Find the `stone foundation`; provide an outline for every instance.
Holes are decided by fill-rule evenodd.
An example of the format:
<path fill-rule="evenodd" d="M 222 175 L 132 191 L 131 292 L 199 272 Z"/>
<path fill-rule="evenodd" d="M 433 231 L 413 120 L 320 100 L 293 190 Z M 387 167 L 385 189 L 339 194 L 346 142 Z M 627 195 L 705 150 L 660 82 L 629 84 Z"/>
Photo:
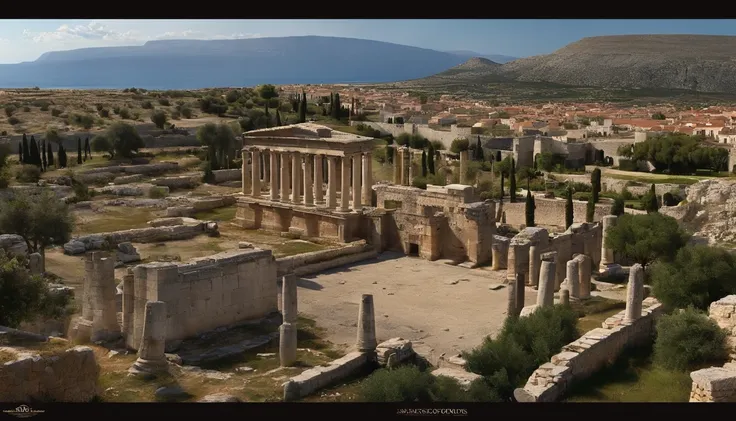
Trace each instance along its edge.
<path fill-rule="evenodd" d="M 630 323 L 624 323 L 626 309 L 604 321 L 601 328 L 594 329 L 575 341 L 563 347 L 560 353 L 552 356 L 551 361 L 540 366 L 530 377 L 524 387 L 515 390 L 514 395 L 518 402 L 554 402 L 563 397 L 573 384 L 589 377 L 607 365 L 613 362 L 627 349 L 646 344 L 652 340 L 657 319 L 662 313 L 662 305 L 653 298 L 647 298 L 642 302 L 643 307 L 642 316 Z"/>
<path fill-rule="evenodd" d="M 369 245 L 365 241 L 361 240 L 352 243 L 344 247 L 299 254 L 292 256 L 283 257 L 276 260 L 278 277 L 290 273 L 299 276 L 304 276 L 326 270 L 343 265 L 353 263 L 359 261 L 377 257 L 378 253 Z"/>
<path fill-rule="evenodd" d="M 338 381 L 359 373 L 367 368 L 375 354 L 358 352 L 353 352 L 339 359 L 333 361 L 324 366 L 320 366 L 309 369 L 296 376 L 289 379 L 284 385 L 284 401 L 293 401 L 309 395 Z"/>

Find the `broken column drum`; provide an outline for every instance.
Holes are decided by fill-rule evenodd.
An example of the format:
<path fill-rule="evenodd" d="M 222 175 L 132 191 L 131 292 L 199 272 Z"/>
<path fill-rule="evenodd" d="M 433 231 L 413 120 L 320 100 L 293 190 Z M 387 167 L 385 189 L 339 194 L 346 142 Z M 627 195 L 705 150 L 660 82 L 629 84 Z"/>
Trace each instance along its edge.
<path fill-rule="evenodd" d="M 542 261 L 540 267 L 540 278 L 537 299 L 537 306 L 541 308 L 552 306 L 554 298 L 555 279 L 556 263 L 553 261 Z"/>
<path fill-rule="evenodd" d="M 633 322 L 642 316 L 642 302 L 644 298 L 644 271 L 642 265 L 637 263 L 632 266 L 630 270 L 629 279 L 627 287 L 627 296 L 624 322 Z"/>
<path fill-rule="evenodd" d="M 578 299 L 580 290 L 579 270 L 578 261 L 574 260 L 571 260 L 566 263 L 566 280 L 567 288 L 570 292 L 571 299 L 572 298 Z"/>
<path fill-rule="evenodd" d="M 529 249 L 529 285 L 534 287 L 538 287 L 539 279 L 539 275 L 541 260 L 541 252 L 537 246 L 532 245 Z"/>
<path fill-rule="evenodd" d="M 297 290 L 297 277 L 293 274 L 287 274 L 282 279 L 282 308 L 283 322 L 279 330 L 279 357 L 281 366 L 285 367 L 293 365 L 297 359 L 297 328 L 296 324 L 298 311 Z"/>
<path fill-rule="evenodd" d="M 359 352 L 370 352 L 375 351 L 377 345 L 373 296 L 369 294 L 362 295 L 359 310 L 357 340 L 357 347 Z"/>
<path fill-rule="evenodd" d="M 615 226 L 617 221 L 617 216 L 613 215 L 609 215 L 602 218 L 602 231 L 601 254 L 601 258 L 600 269 L 605 270 L 608 265 L 615 263 L 614 250 L 606 247 L 607 231 Z"/>
<path fill-rule="evenodd" d="M 133 374 L 154 374 L 163 373 L 168 371 L 168 362 L 165 356 L 166 324 L 167 315 L 166 304 L 160 301 L 153 301 L 146 303 L 142 338 L 138 353 L 138 359 L 128 371 Z"/>

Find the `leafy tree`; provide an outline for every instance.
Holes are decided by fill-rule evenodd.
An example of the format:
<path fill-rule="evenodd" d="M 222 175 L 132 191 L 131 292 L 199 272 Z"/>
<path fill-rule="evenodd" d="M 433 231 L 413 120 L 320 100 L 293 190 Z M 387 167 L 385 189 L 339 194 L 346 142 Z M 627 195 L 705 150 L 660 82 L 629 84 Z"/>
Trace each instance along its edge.
<path fill-rule="evenodd" d="M 58 199 L 53 192 L 46 190 L 39 194 L 32 196 L 28 193 L 17 192 L 12 200 L 0 201 L 0 232 L 20 235 L 24 239 L 29 250 L 44 255 L 44 251 L 47 246 L 63 244 L 69 240 L 73 225 L 73 217 L 66 204 Z"/>
<path fill-rule="evenodd" d="M 679 250 L 674 260 L 658 262 L 652 265 L 650 271 L 654 295 L 669 308 L 685 308 L 691 306 L 701 310 L 707 310 L 711 303 L 727 295 L 736 294 L 736 279 L 733 275 L 736 271 L 736 259 L 733 254 L 726 250 L 721 248 L 702 245 L 688 246 Z"/>
<path fill-rule="evenodd" d="M 82 151 L 82 145 L 81 138 L 78 137 L 77 142 L 77 147 L 78 151 L 77 158 L 77 164 L 80 164 L 80 166 L 83 162 Z"/>
<path fill-rule="evenodd" d="M 23 157 L 24 161 L 21 163 L 26 164 L 32 164 L 32 159 L 28 142 L 28 140 L 25 133 L 24 133 L 22 137 L 22 141 Z"/>
<path fill-rule="evenodd" d="M 509 179 L 510 202 L 514 203 L 516 200 L 516 189 L 517 191 L 516 182 L 516 172 L 515 161 L 512 157 L 511 161 L 511 165 Z"/>
<path fill-rule="evenodd" d="M 453 140 L 451 144 L 450 150 L 452 153 L 459 154 L 460 152 L 469 150 L 469 142 L 467 138 L 460 138 Z"/>
<path fill-rule="evenodd" d="M 665 120 L 666 118 L 666 117 L 663 113 L 659 112 L 652 114 L 651 118 L 654 120 Z"/>
<path fill-rule="evenodd" d="M 26 267 L 24 259 L 20 257 L 9 256 L 4 250 L 0 249 L 0 310 L 0 325 L 14 328 L 18 328 L 22 322 L 28 322 L 36 320 L 39 316 L 51 318 L 61 316 L 69 301 L 69 295 L 57 294 L 51 291 L 47 282 L 41 276 L 31 276 Z"/>
<path fill-rule="evenodd" d="M 118 157 L 127 158 L 131 158 L 137 151 L 145 146 L 144 142 L 133 125 L 122 122 L 115 122 L 103 133 L 95 137 L 92 141 L 92 147 L 97 151 L 105 151 L 104 146 L 106 150 L 110 155 L 110 159 Z"/>
<path fill-rule="evenodd" d="M 525 207 L 526 227 L 535 227 L 535 209 L 536 209 L 534 197 L 531 195 L 531 191 L 527 190 L 526 200 Z"/>
<path fill-rule="evenodd" d="M 426 177 L 428 172 L 427 159 L 427 155 L 425 150 L 423 150 L 422 153 L 421 159 L 422 177 Z"/>
<path fill-rule="evenodd" d="M 258 87 L 258 95 L 268 103 L 268 101 L 279 96 L 279 94 L 275 86 L 271 84 L 265 84 Z"/>
<path fill-rule="evenodd" d="M 527 190 L 530 190 L 530 186 L 531 180 L 535 178 L 537 174 L 536 173 L 536 172 L 533 168 L 529 167 L 523 167 L 519 169 L 519 176 L 526 180 L 527 184 L 526 186 Z"/>
<path fill-rule="evenodd" d="M 716 322 L 705 315 L 689 307 L 683 311 L 668 315 L 663 315 L 656 324 L 656 338 L 654 349 L 653 362 L 657 365 L 668 369 L 686 372 L 709 363 L 716 365 L 721 365 L 728 359 L 727 332 L 720 328 Z"/>
<path fill-rule="evenodd" d="M 601 171 L 599 168 L 595 168 L 591 174 L 592 196 L 594 204 L 599 202 L 599 195 L 601 191 Z"/>
<path fill-rule="evenodd" d="M 593 196 L 589 196 L 589 198 L 586 207 L 586 222 L 590 223 L 594 222 L 595 210 L 595 203 L 593 199 Z"/>
<path fill-rule="evenodd" d="M 168 117 L 165 111 L 159 109 L 152 112 L 150 119 L 154 123 L 157 128 L 162 129 L 163 129 L 166 123 L 167 123 Z"/>
<path fill-rule="evenodd" d="M 566 228 L 568 228 L 573 224 L 574 220 L 573 195 L 573 190 L 571 186 L 566 187 L 566 195 L 565 214 Z"/>
<path fill-rule="evenodd" d="M 432 143 L 429 143 L 428 147 L 427 160 L 427 164 L 428 172 L 433 175 L 435 174 L 435 160 L 434 162 L 435 155 L 435 151 L 434 147 Z"/>
<path fill-rule="evenodd" d="M 643 215 L 622 214 L 618 217 L 616 225 L 607 231 L 605 245 L 625 257 L 646 267 L 657 260 L 670 260 L 675 257 L 678 251 L 687 244 L 689 236 L 678 224 L 674 218 L 656 212 Z"/>
<path fill-rule="evenodd" d="M 642 199 L 642 204 L 644 209 L 649 213 L 653 212 L 657 212 L 659 207 L 656 192 L 655 186 L 656 185 L 652 184 L 650 190 Z"/>
<path fill-rule="evenodd" d="M 619 154 L 634 161 L 650 161 L 655 167 L 656 171 L 662 172 L 666 171 L 671 174 L 691 174 L 697 169 L 709 169 L 715 171 L 727 170 L 728 152 L 725 148 L 707 146 L 702 142 L 703 136 L 690 136 L 682 134 L 666 134 L 649 138 L 642 142 L 638 142 L 630 146 L 626 145 L 619 148 Z"/>
<path fill-rule="evenodd" d="M 625 212 L 625 202 L 623 198 L 619 195 L 615 197 L 615 198 L 611 208 L 611 215 L 619 216 L 624 214 Z"/>
<path fill-rule="evenodd" d="M 219 124 L 209 123 L 200 127 L 197 131 L 197 138 L 202 144 L 208 147 L 209 159 L 212 164 L 212 170 L 228 166 L 228 160 L 235 156 L 235 136 L 231 128 L 226 124 Z"/>
<path fill-rule="evenodd" d="M 662 201 L 664 206 L 675 206 L 678 204 L 678 200 L 675 197 L 671 192 L 665 192 L 663 196 Z"/>

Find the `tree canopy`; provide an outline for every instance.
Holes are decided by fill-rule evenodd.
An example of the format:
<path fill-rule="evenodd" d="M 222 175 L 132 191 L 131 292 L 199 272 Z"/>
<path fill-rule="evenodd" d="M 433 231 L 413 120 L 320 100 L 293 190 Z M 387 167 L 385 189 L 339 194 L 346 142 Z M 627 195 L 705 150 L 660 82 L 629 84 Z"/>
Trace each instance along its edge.
<path fill-rule="evenodd" d="M 96 136 L 92 141 L 92 149 L 99 152 L 108 152 L 111 159 L 117 157 L 130 158 L 137 151 L 145 146 L 144 142 L 133 125 L 123 122 L 115 122 L 104 132 Z"/>
<path fill-rule="evenodd" d="M 208 123 L 197 130 L 197 138 L 203 145 L 208 147 L 211 162 L 214 168 L 213 169 L 221 168 L 226 166 L 228 160 L 235 158 L 235 134 L 229 125 L 223 124 Z"/>
<path fill-rule="evenodd" d="M 33 252 L 42 252 L 45 247 L 52 245 L 61 245 L 68 241 L 73 227 L 74 220 L 66 204 L 58 199 L 53 192 L 47 190 L 37 195 L 17 192 L 13 199 L 0 201 L 0 232 L 20 235 L 25 241 L 29 249 Z"/>
<path fill-rule="evenodd" d="M 641 142 L 636 143 L 632 146 L 626 145 L 620 147 L 618 153 L 622 156 L 637 161 L 648 161 L 652 163 L 657 171 L 666 171 L 672 174 L 690 174 L 699 169 L 709 169 L 715 171 L 722 171 L 727 170 L 728 160 L 728 151 L 724 148 L 703 146 L 703 136 L 691 136 L 683 134 L 666 134 L 653 137 Z"/>
<path fill-rule="evenodd" d="M 655 212 L 644 215 L 638 215 L 624 214 L 618 217 L 616 225 L 607 231 L 605 245 L 625 257 L 646 267 L 658 259 L 670 260 L 675 257 L 678 251 L 687 244 L 689 236 L 678 224 L 674 218 Z"/>

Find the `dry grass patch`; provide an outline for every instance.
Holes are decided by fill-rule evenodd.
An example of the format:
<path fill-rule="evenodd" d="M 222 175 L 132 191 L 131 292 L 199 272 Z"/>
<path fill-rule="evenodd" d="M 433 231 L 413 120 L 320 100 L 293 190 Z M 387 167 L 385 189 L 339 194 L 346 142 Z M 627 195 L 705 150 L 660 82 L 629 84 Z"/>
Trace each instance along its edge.
<path fill-rule="evenodd" d="M 128 207 L 124 206 L 116 207 L 106 207 L 101 211 L 94 211 L 87 209 L 79 210 L 75 210 L 76 222 L 73 233 L 76 235 L 85 234 L 93 234 L 139 228 L 144 228 L 148 226 L 147 222 L 161 216 L 162 212 L 156 209 L 141 207 Z"/>

